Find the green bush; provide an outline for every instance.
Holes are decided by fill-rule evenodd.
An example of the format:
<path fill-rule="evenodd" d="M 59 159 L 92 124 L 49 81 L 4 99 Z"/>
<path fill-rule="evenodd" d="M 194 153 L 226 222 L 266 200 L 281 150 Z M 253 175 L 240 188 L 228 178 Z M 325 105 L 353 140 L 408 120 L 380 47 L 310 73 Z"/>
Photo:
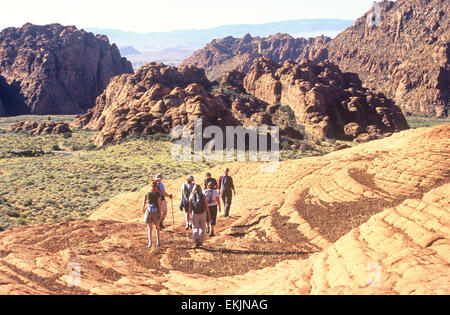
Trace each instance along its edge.
<path fill-rule="evenodd" d="M 8 210 L 4 213 L 8 216 L 11 217 L 16 218 L 20 217 L 20 214 L 16 211 L 12 210 Z"/>
<path fill-rule="evenodd" d="M 26 222 L 24 218 L 22 217 L 20 217 L 16 219 L 16 223 L 18 226 L 22 226 L 26 225 Z"/>

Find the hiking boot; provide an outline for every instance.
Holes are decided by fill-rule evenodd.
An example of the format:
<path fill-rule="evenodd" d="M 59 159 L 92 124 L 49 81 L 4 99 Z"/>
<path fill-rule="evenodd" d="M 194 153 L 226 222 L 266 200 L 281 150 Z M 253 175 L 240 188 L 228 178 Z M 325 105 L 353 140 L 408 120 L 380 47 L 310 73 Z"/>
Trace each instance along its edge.
<path fill-rule="evenodd" d="M 207 227 L 206 232 L 208 234 L 210 234 L 210 227 Z"/>
<path fill-rule="evenodd" d="M 211 231 L 209 235 L 210 237 L 214 237 L 215 235 L 214 231 Z"/>
<path fill-rule="evenodd" d="M 164 224 L 161 222 L 160 225 L 159 225 L 161 230 L 164 230 L 165 228 Z"/>
<path fill-rule="evenodd" d="M 190 226 L 191 225 L 187 224 L 185 229 L 186 231 L 190 229 Z"/>
<path fill-rule="evenodd" d="M 157 241 L 157 242 L 156 246 L 159 247 L 163 244 L 162 243 L 161 241 Z"/>
<path fill-rule="evenodd" d="M 200 246 L 200 241 L 196 240 L 195 243 L 195 249 L 198 249 Z"/>

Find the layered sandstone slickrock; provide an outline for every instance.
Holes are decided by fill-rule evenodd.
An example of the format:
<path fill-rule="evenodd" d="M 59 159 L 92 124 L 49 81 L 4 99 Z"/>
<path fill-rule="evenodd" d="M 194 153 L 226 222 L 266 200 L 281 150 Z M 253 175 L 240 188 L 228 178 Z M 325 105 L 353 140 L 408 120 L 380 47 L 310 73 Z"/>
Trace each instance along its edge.
<path fill-rule="evenodd" d="M 291 107 L 295 114 L 298 123 L 305 125 L 306 133 L 312 138 L 334 138 L 351 140 L 355 139 L 360 142 L 366 142 L 400 130 L 408 129 L 408 125 L 400 109 L 389 99 L 382 94 L 369 91 L 363 87 L 357 75 L 350 73 L 342 73 L 337 66 L 329 62 L 315 64 L 310 61 L 302 60 L 299 64 L 289 60 L 281 64 L 266 58 L 259 58 L 254 61 L 248 73 L 243 80 L 243 86 L 246 92 L 270 104 L 278 104 Z"/>
<path fill-rule="evenodd" d="M 149 254 L 146 248 L 146 232 L 139 209 L 146 187 L 141 191 L 121 194 L 105 204 L 86 221 L 40 225 L 0 233 L 0 294 L 224 294 L 450 294 L 450 224 L 449 219 L 450 191 L 450 124 L 441 126 L 404 131 L 385 139 L 377 140 L 325 156 L 282 162 L 274 173 L 264 173 L 256 163 L 236 163 L 229 165 L 238 190 L 232 209 L 233 219 L 219 219 L 216 237 L 207 240 L 203 249 L 196 250 L 189 246 L 190 232 L 184 231 L 184 215 L 177 211 L 175 234 L 162 232 L 164 243 L 158 254 Z M 253 265 L 249 270 L 219 277 L 205 274 L 205 269 L 215 266 L 217 272 L 228 266 L 238 268 L 251 263 L 247 256 L 254 252 L 256 256 L 268 260 L 287 251 L 294 251 L 298 255 L 263 268 Z M 71 271 L 75 264 L 81 268 L 80 286 L 70 287 Z M 166 181 L 168 191 L 178 191 L 184 179 Z M 211 170 L 215 177 L 221 174 L 222 166 Z M 233 255 L 238 256 L 238 263 L 229 261 Z M 193 175 L 201 178 L 203 173 Z"/>
<path fill-rule="evenodd" d="M 443 116 L 447 114 L 450 104 L 450 3 L 446 0 L 400 0 L 376 2 L 371 10 L 355 22 L 353 26 L 344 31 L 328 44 L 328 58 L 343 70 L 358 73 L 366 86 L 373 88 L 384 93 L 402 107 L 405 112 L 414 114 Z"/>
<path fill-rule="evenodd" d="M 56 24 L 42 26 L 26 24 L 20 28 L 7 28 L 0 32 L 0 74 L 6 78 L 7 83 L 15 86 L 18 94 L 23 98 L 23 102 L 26 106 L 26 112 L 22 109 L 18 110 L 21 114 L 25 113 L 40 114 L 69 114 L 82 112 L 94 105 L 96 97 L 102 93 L 112 77 L 126 73 L 133 73 L 132 64 L 121 56 L 116 44 L 111 45 L 106 36 L 98 35 L 79 30 L 72 26 L 64 26 Z"/>
<path fill-rule="evenodd" d="M 301 38 L 294 38 L 287 34 L 281 34 L 279 33 L 265 38 L 257 37 L 253 37 L 248 34 L 242 38 L 227 37 L 222 39 L 214 40 L 202 49 L 196 52 L 182 63 L 185 65 L 191 65 L 197 67 L 206 69 L 206 73 L 209 79 L 216 80 L 223 76 L 227 72 L 235 70 L 242 72 L 247 72 L 256 58 L 263 57 L 267 57 L 277 62 L 282 62 L 289 59 L 296 60 L 302 59 L 319 60 L 326 57 L 326 44 L 332 39 L 324 36 L 309 39 Z"/>
<path fill-rule="evenodd" d="M 31 135 L 39 135 L 52 133 L 53 134 L 57 134 L 70 133 L 71 131 L 68 123 L 46 122 L 42 122 L 20 121 L 22 122 L 13 123 L 10 127 L 9 131 L 16 132 L 23 131 L 28 133 Z"/>

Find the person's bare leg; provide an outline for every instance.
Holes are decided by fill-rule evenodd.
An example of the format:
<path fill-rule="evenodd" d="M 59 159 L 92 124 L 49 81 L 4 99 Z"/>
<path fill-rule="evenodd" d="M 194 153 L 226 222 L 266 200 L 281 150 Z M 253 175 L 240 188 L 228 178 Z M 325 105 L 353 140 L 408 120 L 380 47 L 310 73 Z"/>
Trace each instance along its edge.
<path fill-rule="evenodd" d="M 148 236 L 148 247 L 151 248 L 152 246 L 152 225 L 150 224 L 149 223 L 147 228 Z"/>
<path fill-rule="evenodd" d="M 157 247 L 158 246 L 162 245 L 161 244 L 160 235 L 160 229 L 159 225 L 155 225 L 156 229 Z"/>

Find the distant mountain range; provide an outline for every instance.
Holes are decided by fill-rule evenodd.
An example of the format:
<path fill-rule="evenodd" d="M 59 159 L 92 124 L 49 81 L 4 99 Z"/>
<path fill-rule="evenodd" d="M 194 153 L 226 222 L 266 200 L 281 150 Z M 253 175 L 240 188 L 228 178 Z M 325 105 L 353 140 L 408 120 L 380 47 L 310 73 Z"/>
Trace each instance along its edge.
<path fill-rule="evenodd" d="M 120 30 L 96 28 L 87 28 L 86 30 L 93 33 L 107 35 L 111 42 L 118 45 L 122 54 L 132 61 L 135 68 L 150 61 L 164 62 L 169 64 L 176 65 L 180 64 L 183 60 L 191 56 L 193 52 L 203 47 L 214 39 L 217 39 L 229 36 L 238 37 L 242 37 L 246 34 L 265 37 L 277 33 L 286 33 L 296 37 L 315 37 L 321 35 L 325 35 L 330 37 L 334 37 L 354 23 L 352 20 L 332 19 L 300 19 L 298 20 L 293 20 L 261 24 L 227 25 L 209 29 L 199 30 L 190 29 L 165 32 L 140 33 L 136 32 L 129 32 Z"/>

